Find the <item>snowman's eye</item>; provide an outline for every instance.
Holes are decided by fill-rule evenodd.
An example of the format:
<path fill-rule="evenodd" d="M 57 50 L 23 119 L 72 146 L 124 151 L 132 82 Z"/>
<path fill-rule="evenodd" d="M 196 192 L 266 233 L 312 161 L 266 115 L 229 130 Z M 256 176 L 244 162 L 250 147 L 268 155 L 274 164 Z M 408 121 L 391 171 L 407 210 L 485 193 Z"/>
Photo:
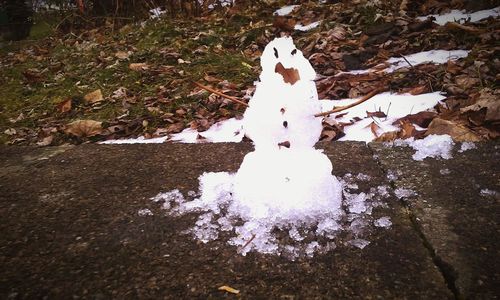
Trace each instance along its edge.
<path fill-rule="evenodd" d="M 274 49 L 274 54 L 276 58 L 279 58 L 278 52 L 276 48 L 272 48 Z"/>
<path fill-rule="evenodd" d="M 297 49 L 295 49 L 291 51 L 291 55 L 295 55 L 297 51 Z"/>

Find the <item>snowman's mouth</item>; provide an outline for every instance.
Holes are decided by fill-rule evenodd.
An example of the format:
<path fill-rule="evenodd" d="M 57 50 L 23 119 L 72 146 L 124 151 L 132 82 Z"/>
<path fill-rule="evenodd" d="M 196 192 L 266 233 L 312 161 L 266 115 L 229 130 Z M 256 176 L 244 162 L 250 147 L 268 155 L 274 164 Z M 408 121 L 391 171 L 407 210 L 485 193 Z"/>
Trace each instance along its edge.
<path fill-rule="evenodd" d="M 283 77 L 285 83 L 290 83 L 291 85 L 295 84 L 299 79 L 300 81 L 300 76 L 298 70 L 294 68 L 285 68 L 280 62 L 276 64 L 275 68 L 275 72 L 279 74 Z"/>

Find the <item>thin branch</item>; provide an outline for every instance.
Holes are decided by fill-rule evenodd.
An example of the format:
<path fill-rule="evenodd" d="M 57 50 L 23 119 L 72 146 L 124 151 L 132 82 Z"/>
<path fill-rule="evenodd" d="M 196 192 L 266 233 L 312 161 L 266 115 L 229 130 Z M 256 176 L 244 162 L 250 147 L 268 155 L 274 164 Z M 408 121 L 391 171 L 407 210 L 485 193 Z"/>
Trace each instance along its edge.
<path fill-rule="evenodd" d="M 414 67 L 407 59 L 404 55 L 400 55 L 406 62 L 411 68 L 415 68 Z"/>
<path fill-rule="evenodd" d="M 242 105 L 247 107 L 250 106 L 246 103 L 240 100 L 235 97 L 227 95 L 221 92 L 209 87 L 203 85 L 197 82 L 193 82 L 195 85 L 205 90 L 215 94 L 219 96 L 223 97 L 234 102 Z"/>
<path fill-rule="evenodd" d="M 377 94 L 382 92 L 386 90 L 385 88 L 377 88 L 361 98 L 361 99 L 355 102 L 345 106 L 336 107 L 329 111 L 324 112 L 313 115 L 316 117 L 322 117 L 330 115 L 330 114 L 339 112 L 351 108 L 360 104 L 368 100 Z"/>
<path fill-rule="evenodd" d="M 251 238 L 238 250 L 241 251 L 245 248 L 255 239 L 256 235 L 257 234 L 252 234 Z"/>

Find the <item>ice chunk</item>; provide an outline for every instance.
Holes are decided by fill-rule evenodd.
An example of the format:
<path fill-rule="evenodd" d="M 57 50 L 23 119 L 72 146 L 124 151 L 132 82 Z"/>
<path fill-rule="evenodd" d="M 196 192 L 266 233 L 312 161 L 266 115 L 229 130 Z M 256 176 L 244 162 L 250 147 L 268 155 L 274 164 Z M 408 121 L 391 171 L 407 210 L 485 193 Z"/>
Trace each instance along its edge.
<path fill-rule="evenodd" d="M 443 175 L 448 175 L 452 172 L 448 169 L 446 168 L 444 169 L 440 169 L 440 174 Z"/>
<path fill-rule="evenodd" d="M 464 152 L 469 150 L 476 149 L 477 147 L 475 143 L 473 142 L 463 142 L 461 145 L 461 147 L 459 151 L 457 152 Z"/>
<path fill-rule="evenodd" d="M 366 240 L 362 239 L 355 239 L 348 242 L 348 244 L 349 244 L 360 249 L 362 249 L 366 247 L 366 246 L 370 244 L 370 242 Z"/>
<path fill-rule="evenodd" d="M 382 217 L 374 221 L 374 225 L 378 227 L 388 228 L 389 227 L 393 224 L 392 223 L 390 219 L 390 217 Z"/>
<path fill-rule="evenodd" d="M 480 195 L 484 197 L 489 196 L 497 197 L 499 194 L 499 193 L 493 190 L 489 189 L 483 189 L 480 191 Z"/>
<path fill-rule="evenodd" d="M 150 209 L 144 208 L 146 209 L 141 209 L 138 211 L 138 215 L 141 216 L 152 216 L 153 214 L 153 213 Z"/>
<path fill-rule="evenodd" d="M 394 190 L 395 196 L 399 199 L 405 198 L 409 198 L 417 195 L 418 194 L 414 191 L 410 189 L 402 188 L 398 188 Z"/>

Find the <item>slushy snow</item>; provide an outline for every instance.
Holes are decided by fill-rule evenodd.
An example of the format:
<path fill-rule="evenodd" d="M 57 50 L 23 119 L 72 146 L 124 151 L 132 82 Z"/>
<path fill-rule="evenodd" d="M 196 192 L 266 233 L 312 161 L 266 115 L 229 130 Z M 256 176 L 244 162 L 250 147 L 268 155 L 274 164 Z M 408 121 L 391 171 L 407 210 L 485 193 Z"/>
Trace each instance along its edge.
<path fill-rule="evenodd" d="M 274 12 L 274 15 L 283 16 L 285 16 L 289 14 L 296 8 L 300 6 L 301 5 L 287 5 L 289 6 L 285 6 L 279 9 Z"/>

